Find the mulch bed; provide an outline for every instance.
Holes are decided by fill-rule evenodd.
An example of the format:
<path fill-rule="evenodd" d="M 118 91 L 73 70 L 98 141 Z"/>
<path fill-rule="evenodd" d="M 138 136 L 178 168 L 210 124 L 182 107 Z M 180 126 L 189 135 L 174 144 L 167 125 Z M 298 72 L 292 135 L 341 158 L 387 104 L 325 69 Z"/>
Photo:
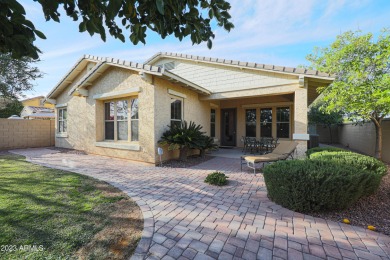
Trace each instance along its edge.
<path fill-rule="evenodd" d="M 157 164 L 158 167 L 175 168 L 188 168 L 199 164 L 207 161 L 213 158 L 215 158 L 214 157 L 206 155 L 207 156 L 201 157 L 198 155 L 193 155 L 195 156 L 190 156 L 188 157 L 186 162 L 181 161 L 176 159 L 169 160 L 162 163 L 162 167 L 160 164 Z"/>
<path fill-rule="evenodd" d="M 343 219 L 346 218 L 350 220 L 351 225 L 358 226 L 365 228 L 369 225 L 372 225 L 376 227 L 376 231 L 390 236 L 390 174 L 383 177 L 379 188 L 377 192 L 369 197 L 362 198 L 355 204 L 346 210 L 338 211 L 326 212 L 311 214 L 316 217 L 320 217 L 328 220 L 332 220 L 338 222 L 342 222 Z"/>

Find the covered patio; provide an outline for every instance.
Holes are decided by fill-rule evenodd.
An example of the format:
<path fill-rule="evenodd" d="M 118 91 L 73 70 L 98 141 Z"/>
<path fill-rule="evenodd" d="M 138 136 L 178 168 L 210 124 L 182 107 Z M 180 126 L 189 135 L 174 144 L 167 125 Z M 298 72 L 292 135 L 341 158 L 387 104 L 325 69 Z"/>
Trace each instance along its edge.
<path fill-rule="evenodd" d="M 241 90 L 219 93 L 215 93 L 200 99 L 206 101 L 210 101 L 211 110 L 210 121 L 210 136 L 215 138 L 215 141 L 223 148 L 238 147 L 242 149 L 227 149 L 214 152 L 215 155 L 230 158 L 238 158 L 243 154 L 241 151 L 244 146 L 246 136 L 252 138 L 259 142 L 265 138 L 269 138 L 276 142 L 284 140 L 294 140 L 299 142 L 298 152 L 301 156 L 306 150 L 307 144 L 307 140 L 309 140 L 307 115 L 308 107 L 318 96 L 317 88 L 321 86 L 327 86 L 331 82 L 330 80 L 316 79 L 300 76 L 299 80 L 299 84 L 278 84 L 279 79 L 275 79 L 275 82 L 266 87 L 261 87 L 248 90 Z"/>

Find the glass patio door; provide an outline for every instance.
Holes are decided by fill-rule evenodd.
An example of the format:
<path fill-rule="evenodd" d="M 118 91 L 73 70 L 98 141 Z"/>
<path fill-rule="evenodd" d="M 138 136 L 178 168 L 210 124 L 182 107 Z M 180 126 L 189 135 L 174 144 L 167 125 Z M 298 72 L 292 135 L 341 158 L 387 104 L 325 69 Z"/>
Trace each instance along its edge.
<path fill-rule="evenodd" d="M 235 107 L 230 109 L 222 109 L 221 112 L 221 145 L 224 146 L 236 146 L 236 111 Z"/>

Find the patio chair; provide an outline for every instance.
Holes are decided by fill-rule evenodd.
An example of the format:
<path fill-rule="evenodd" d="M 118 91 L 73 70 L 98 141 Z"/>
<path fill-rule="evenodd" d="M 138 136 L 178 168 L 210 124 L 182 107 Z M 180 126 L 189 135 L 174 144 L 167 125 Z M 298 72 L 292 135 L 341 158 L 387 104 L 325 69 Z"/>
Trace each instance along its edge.
<path fill-rule="evenodd" d="M 254 174 L 256 174 L 256 169 L 255 165 L 258 163 L 262 163 L 263 164 L 273 162 L 281 160 L 285 160 L 289 158 L 293 159 L 294 152 L 296 151 L 296 146 L 297 148 L 298 143 L 294 141 L 280 141 L 280 142 L 272 152 L 264 155 L 254 156 L 241 156 L 241 172 L 242 170 L 242 165 L 246 163 L 248 167 L 254 170 Z"/>
<path fill-rule="evenodd" d="M 250 152 L 253 153 L 253 150 L 256 149 L 257 149 L 257 142 L 255 137 L 243 137 L 244 141 L 244 144 L 243 151 L 245 155 L 247 151 L 247 149 L 250 149 Z"/>
<path fill-rule="evenodd" d="M 272 152 L 272 147 L 274 140 L 272 137 L 263 137 L 262 136 L 261 141 L 262 150 L 266 153 Z"/>

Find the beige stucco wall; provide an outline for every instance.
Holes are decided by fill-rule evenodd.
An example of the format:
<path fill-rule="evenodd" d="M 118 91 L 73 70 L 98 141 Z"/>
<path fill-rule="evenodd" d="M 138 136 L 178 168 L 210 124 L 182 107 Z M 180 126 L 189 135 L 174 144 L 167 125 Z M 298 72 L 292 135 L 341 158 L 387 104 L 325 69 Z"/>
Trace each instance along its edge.
<path fill-rule="evenodd" d="M 155 93 L 154 91 L 155 99 L 154 115 L 156 115 L 155 120 L 155 140 L 159 141 L 163 132 L 168 129 L 168 125 L 170 125 L 171 113 L 170 97 L 179 97 L 174 95 L 169 94 L 168 91 L 170 89 L 179 93 L 179 95 L 184 96 L 183 101 L 183 120 L 188 122 L 192 121 L 203 126 L 203 130 L 208 136 L 210 133 L 210 117 L 211 107 L 209 101 L 200 101 L 197 93 L 188 89 L 159 78 L 154 77 Z M 167 151 L 167 147 L 162 147 L 164 150 L 164 154 L 162 158 L 164 160 L 177 157 L 179 152 L 175 151 Z M 192 151 L 196 153 L 198 151 Z"/>
<path fill-rule="evenodd" d="M 242 90 L 239 85 L 234 86 L 241 90 L 214 94 L 207 97 L 164 79 L 155 76 L 151 77 L 151 82 L 147 82 L 142 79 L 138 72 L 120 68 L 110 68 L 88 88 L 88 97 L 81 97 L 69 96 L 68 93 L 74 84 L 69 85 L 56 99 L 57 104 L 66 104 L 68 111 L 68 131 L 66 137 L 56 137 L 56 146 L 82 150 L 91 153 L 154 163 L 158 162 L 159 158 L 157 152 L 158 142 L 162 134 L 170 123 L 170 99 L 173 91 L 183 98 L 184 110 L 182 118 L 188 122 L 192 121 L 203 126 L 203 131 L 210 135 L 210 114 L 211 108 L 216 109 L 216 138 L 221 141 L 221 108 L 237 108 L 237 145 L 241 146 L 240 138 L 245 134 L 245 109 L 250 107 L 242 107 L 249 104 L 266 104 L 271 107 L 284 106 L 283 102 L 289 102 L 291 115 L 290 126 L 290 139 L 295 131 L 303 132 L 307 122 L 305 111 L 307 112 L 307 91 L 300 90 L 298 99 L 295 91 L 299 88 L 296 77 L 287 77 L 281 79 L 295 80 L 293 84 L 284 86 L 278 85 L 271 87 L 263 87 L 251 90 Z M 113 92 L 134 87 L 139 87 L 142 91 L 138 94 L 139 102 L 139 141 L 140 151 L 99 147 L 94 144 L 104 140 L 104 101 L 93 99 L 93 95 Z M 163 160 L 178 156 L 178 151 L 168 151 L 165 146 Z M 260 127 L 259 108 L 258 109 L 257 132 L 258 136 Z M 298 110 L 293 104 L 294 100 L 301 103 Z M 85 71 L 72 81 L 76 82 L 84 75 Z M 278 78 L 272 77 L 274 85 L 279 83 Z M 305 151 L 305 142 L 301 142 L 300 147 Z M 276 119 L 273 128 L 276 137 Z M 231 97 L 237 92 L 241 93 L 235 98 Z M 301 128 L 296 127 L 297 122 L 302 123 Z"/>
<path fill-rule="evenodd" d="M 55 120 L 27 120 L 5 119 L 0 119 L 0 150 L 22 148 L 44 147 L 53 146 L 54 144 L 54 136 L 55 130 L 54 131 Z"/>
<path fill-rule="evenodd" d="M 77 97 L 68 95 L 68 91 L 73 87 L 72 83 L 57 99 L 57 104 L 67 104 L 68 114 L 68 126 L 67 137 L 56 137 L 56 146 L 81 150 L 91 153 L 146 162 L 155 163 L 155 154 L 154 115 L 154 86 L 144 81 L 137 72 L 119 68 L 111 68 L 104 73 L 89 89 L 88 97 Z M 92 99 L 94 95 L 128 89 L 134 87 L 139 87 L 141 91 L 138 96 L 139 100 L 139 142 L 133 143 L 140 145 L 141 151 L 135 151 L 113 148 L 97 147 L 95 143 L 104 140 L 104 101 Z M 128 145 L 132 142 L 124 142 Z M 73 82 L 77 82 L 79 77 Z"/>

